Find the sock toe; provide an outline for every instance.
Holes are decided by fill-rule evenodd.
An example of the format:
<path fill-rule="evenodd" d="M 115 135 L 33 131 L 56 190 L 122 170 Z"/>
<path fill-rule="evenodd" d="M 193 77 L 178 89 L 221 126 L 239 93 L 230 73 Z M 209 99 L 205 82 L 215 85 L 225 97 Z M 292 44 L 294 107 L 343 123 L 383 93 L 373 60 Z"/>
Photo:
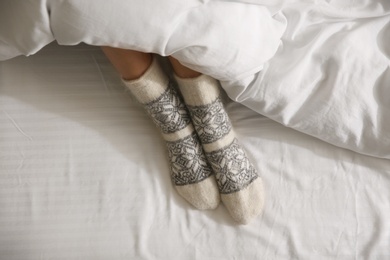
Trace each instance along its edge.
<path fill-rule="evenodd" d="M 260 177 L 258 177 L 246 187 L 240 191 L 228 194 L 222 194 L 221 199 L 232 217 L 237 223 L 245 225 L 249 223 L 253 219 L 260 215 L 263 209 L 264 203 L 264 190 L 263 183 Z"/>
<path fill-rule="evenodd" d="M 214 176 L 211 176 L 197 183 L 179 186 L 176 186 L 178 193 L 183 197 L 191 204 L 196 208 L 201 210 L 214 209 L 219 206 L 220 200 L 220 196 L 217 184 Z"/>

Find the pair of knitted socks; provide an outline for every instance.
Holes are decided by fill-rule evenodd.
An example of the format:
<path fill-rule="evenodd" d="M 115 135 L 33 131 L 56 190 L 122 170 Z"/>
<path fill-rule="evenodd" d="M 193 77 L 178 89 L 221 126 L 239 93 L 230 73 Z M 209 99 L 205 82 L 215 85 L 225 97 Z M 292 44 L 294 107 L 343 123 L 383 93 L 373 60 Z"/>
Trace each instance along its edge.
<path fill-rule="evenodd" d="M 214 79 L 205 75 L 187 79 L 176 77 L 182 97 L 176 90 L 172 83 L 159 66 L 155 58 L 147 71 L 138 79 L 125 82 L 126 86 L 143 106 L 161 132 L 167 146 L 171 169 L 171 178 L 179 194 L 195 207 L 199 209 L 215 209 L 222 200 L 233 219 L 240 224 L 246 224 L 261 213 L 264 201 L 263 187 L 261 179 L 238 142 L 233 131 L 231 123 L 220 98 L 220 90 L 218 82 Z"/>

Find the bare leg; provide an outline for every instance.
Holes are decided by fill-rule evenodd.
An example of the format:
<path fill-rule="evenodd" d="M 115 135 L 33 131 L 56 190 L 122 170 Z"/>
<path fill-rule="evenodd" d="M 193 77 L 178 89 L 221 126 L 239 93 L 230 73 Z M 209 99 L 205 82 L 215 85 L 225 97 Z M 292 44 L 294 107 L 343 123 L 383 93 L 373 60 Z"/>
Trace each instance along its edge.
<path fill-rule="evenodd" d="M 152 54 L 129 50 L 110 47 L 102 47 L 103 51 L 107 57 L 116 69 L 121 75 L 124 80 L 131 80 L 136 79 L 142 76 L 150 66 L 152 62 Z"/>
<path fill-rule="evenodd" d="M 197 77 L 201 75 L 202 74 L 198 72 L 190 69 L 189 68 L 182 65 L 179 61 L 174 58 L 170 56 L 169 59 L 170 62 L 176 75 L 180 77 L 181 78 L 193 78 Z"/>

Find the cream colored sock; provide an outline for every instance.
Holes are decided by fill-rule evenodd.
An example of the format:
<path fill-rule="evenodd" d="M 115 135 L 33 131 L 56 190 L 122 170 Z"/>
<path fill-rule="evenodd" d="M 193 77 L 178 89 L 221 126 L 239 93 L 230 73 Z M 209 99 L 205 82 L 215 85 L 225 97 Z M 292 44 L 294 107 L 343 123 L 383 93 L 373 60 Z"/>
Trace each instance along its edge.
<path fill-rule="evenodd" d="M 230 120 L 223 106 L 220 96 L 220 87 L 218 81 L 206 75 L 202 75 L 196 78 L 176 78 L 186 104 L 190 112 L 191 118 L 206 153 L 206 156 L 215 173 L 222 200 L 234 220 L 241 224 L 246 224 L 261 213 L 264 202 L 264 192 L 262 180 L 258 177 L 257 172 L 237 140 L 232 128 Z"/>
<path fill-rule="evenodd" d="M 213 209 L 217 207 L 220 201 L 220 197 L 215 178 L 205 156 L 198 137 L 191 122 L 186 106 L 174 88 L 166 75 L 164 74 L 155 58 L 151 65 L 145 73 L 139 79 L 128 81 L 124 81 L 126 86 L 136 98 L 144 107 L 156 125 L 161 131 L 163 139 L 166 141 L 171 169 L 171 177 L 179 194 L 195 207 L 199 209 Z"/>

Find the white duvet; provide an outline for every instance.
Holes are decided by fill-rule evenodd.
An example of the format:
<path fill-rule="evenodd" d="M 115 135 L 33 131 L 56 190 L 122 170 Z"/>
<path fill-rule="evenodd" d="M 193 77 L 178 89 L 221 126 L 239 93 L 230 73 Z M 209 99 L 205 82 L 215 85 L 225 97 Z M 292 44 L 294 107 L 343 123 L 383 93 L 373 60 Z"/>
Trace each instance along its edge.
<path fill-rule="evenodd" d="M 390 0 L 365 0 L 261 1 L 242 1 L 158 0 L 106 1 L 102 0 L 42 1 L 2 0 L 0 4 L 0 59 L 8 59 L 21 54 L 26 55 L 32 54 L 53 40 L 65 45 L 72 45 L 82 42 L 94 45 L 110 45 L 166 55 L 173 55 L 186 65 L 217 78 L 231 98 L 280 123 L 338 146 L 376 157 L 390 158 Z"/>

